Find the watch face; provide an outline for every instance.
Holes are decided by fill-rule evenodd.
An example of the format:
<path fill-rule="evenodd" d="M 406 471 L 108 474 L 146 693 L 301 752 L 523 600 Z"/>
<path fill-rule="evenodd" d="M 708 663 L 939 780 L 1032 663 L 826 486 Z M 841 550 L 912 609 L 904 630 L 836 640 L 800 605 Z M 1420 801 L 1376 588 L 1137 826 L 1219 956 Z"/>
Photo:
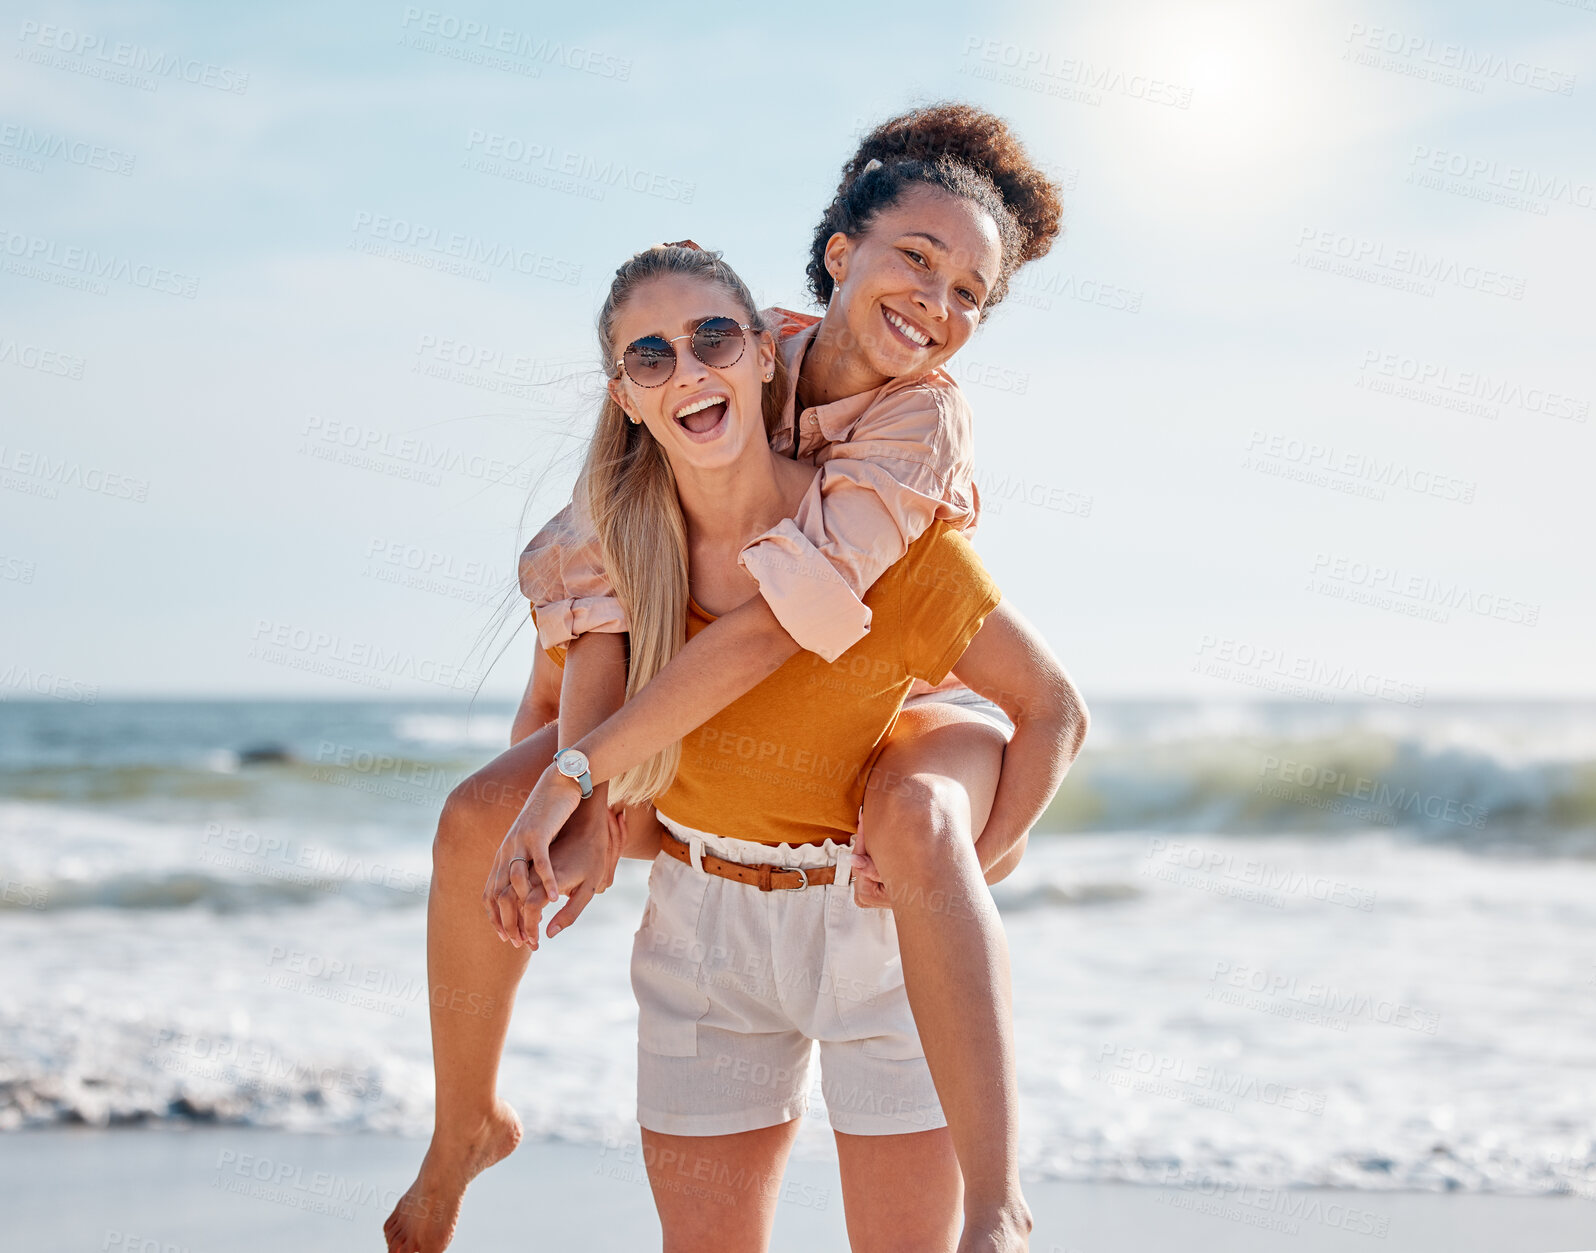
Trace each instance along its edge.
<path fill-rule="evenodd" d="M 556 758 L 556 766 L 563 773 L 571 777 L 575 777 L 588 770 L 588 764 L 584 754 L 580 750 L 572 749 L 567 749 L 560 752 Z"/>

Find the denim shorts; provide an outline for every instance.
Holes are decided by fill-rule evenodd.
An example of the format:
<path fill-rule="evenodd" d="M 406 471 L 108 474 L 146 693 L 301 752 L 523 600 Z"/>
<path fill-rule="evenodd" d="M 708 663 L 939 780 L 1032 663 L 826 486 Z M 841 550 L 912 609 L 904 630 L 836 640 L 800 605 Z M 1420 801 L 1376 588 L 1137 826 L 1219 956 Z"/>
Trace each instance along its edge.
<path fill-rule="evenodd" d="M 661 822 L 693 849 L 694 865 L 660 852 L 650 869 L 648 901 L 634 939 L 630 974 L 639 1009 L 637 1117 L 642 1128 L 671 1135 L 722 1135 L 758 1129 L 800 1117 L 807 1109 L 812 1055 L 819 1043 L 822 1093 L 832 1127 L 844 1133 L 887 1136 L 946 1126 L 907 997 L 892 910 L 860 907 L 853 899 L 848 843 L 766 844 L 693 830 L 661 814 Z M 770 892 L 696 868 L 704 852 L 733 861 L 812 867 L 839 864 L 835 883 Z"/>

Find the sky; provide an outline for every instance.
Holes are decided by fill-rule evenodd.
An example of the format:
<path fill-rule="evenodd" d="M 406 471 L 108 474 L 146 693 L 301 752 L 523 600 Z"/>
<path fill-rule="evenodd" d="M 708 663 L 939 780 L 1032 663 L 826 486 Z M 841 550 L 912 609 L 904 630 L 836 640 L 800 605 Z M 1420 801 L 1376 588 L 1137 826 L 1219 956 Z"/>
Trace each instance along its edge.
<path fill-rule="evenodd" d="M 685 237 L 722 250 L 762 301 L 809 309 L 801 280 L 810 234 L 859 135 L 878 121 L 930 99 L 966 99 L 1004 116 L 1066 191 L 1065 231 L 951 364 L 973 405 L 983 514 L 975 545 L 1007 597 L 1044 633 L 1087 697 L 1374 699 L 1407 706 L 1450 697 L 1594 697 L 1596 393 L 1596 0 L 1480 5 L 1429 3 L 927 3 L 906 11 L 820 2 L 793 14 L 636 5 L 6 3 L 0 11 L 0 322 L 0 699 L 143 696 L 516 697 L 535 647 L 514 564 L 529 535 L 564 502 L 595 407 L 594 317 L 615 266 L 648 243 Z"/>

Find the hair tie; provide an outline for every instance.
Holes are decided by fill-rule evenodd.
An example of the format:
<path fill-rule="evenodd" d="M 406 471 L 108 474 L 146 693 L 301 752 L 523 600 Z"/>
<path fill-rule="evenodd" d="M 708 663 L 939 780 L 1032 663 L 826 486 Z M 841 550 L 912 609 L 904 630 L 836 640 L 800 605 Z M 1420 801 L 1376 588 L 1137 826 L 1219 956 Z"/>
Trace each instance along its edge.
<path fill-rule="evenodd" d="M 683 247 L 697 251 L 703 251 L 703 249 L 693 241 L 689 239 L 671 242 L 661 245 L 667 247 Z"/>

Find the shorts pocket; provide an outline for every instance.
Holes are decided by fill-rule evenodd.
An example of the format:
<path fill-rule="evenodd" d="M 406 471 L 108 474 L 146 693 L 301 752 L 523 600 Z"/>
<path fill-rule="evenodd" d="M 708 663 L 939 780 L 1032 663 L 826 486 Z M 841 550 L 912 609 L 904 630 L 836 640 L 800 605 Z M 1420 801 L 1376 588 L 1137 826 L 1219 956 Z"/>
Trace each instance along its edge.
<path fill-rule="evenodd" d="M 862 907 L 854 902 L 850 885 L 833 892 L 827 913 L 827 959 L 838 1018 L 848 1036 L 859 1041 L 862 1053 L 899 1061 L 925 1056 L 906 993 L 895 925 L 891 910 Z"/>
<path fill-rule="evenodd" d="M 631 982 L 639 1008 L 638 1029 L 640 1046 L 650 1052 L 666 1056 L 697 1056 L 697 1023 L 710 1009 L 710 996 L 700 987 L 706 949 L 698 934 L 707 888 L 707 876 L 660 853 L 649 873 L 649 896 L 641 923 L 635 935 L 631 963 Z"/>

